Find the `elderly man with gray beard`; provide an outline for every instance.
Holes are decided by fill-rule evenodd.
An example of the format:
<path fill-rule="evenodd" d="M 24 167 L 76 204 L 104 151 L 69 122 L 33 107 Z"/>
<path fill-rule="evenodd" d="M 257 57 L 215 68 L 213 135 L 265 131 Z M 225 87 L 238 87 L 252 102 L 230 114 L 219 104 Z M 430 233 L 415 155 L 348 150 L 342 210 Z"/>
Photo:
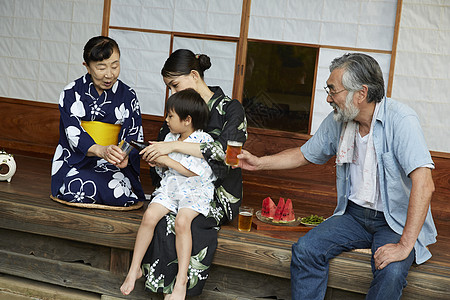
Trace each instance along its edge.
<path fill-rule="evenodd" d="M 431 172 L 434 166 L 416 113 L 407 106 L 384 96 L 385 91 L 381 68 L 372 57 L 359 53 L 350 53 L 333 60 L 330 66 L 330 75 L 326 84 L 327 100 L 334 109 L 325 119 L 316 133 L 301 147 L 292 148 L 273 155 L 257 157 L 244 150 L 239 157 L 239 168 L 251 170 L 291 169 L 308 164 L 323 164 L 336 155 L 337 208 L 332 216 L 300 238 L 292 247 L 291 275 L 292 299 L 324 299 L 328 280 L 329 260 L 343 252 L 361 248 L 370 248 L 372 252 L 372 263 L 373 280 L 365 299 L 400 299 L 409 269 L 413 262 L 420 264 L 432 257 L 426 246 L 435 242 L 437 234 L 431 214 L 430 203 L 434 187 Z"/>

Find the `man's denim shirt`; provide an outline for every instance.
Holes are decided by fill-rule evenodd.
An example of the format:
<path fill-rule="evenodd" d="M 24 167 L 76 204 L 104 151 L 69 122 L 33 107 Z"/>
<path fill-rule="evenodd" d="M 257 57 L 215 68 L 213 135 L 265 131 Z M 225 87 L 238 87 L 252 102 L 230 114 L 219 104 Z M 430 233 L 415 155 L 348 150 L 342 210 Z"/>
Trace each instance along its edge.
<path fill-rule="evenodd" d="M 376 154 L 381 198 L 383 205 L 383 211 L 387 222 L 392 229 L 399 234 L 402 234 L 406 219 L 412 182 L 408 175 L 417 168 L 430 164 L 434 165 L 427 147 L 417 115 L 411 108 L 392 99 L 385 98 L 381 104 L 373 131 L 373 138 Z M 342 126 L 342 122 L 335 122 L 332 111 L 324 120 L 315 134 L 301 148 L 301 152 L 308 161 L 315 164 L 323 164 L 336 155 Z M 426 219 L 415 244 L 416 263 L 423 263 L 431 257 L 431 253 L 425 246 L 436 242 L 437 233 L 429 207 Z M 337 205 L 334 214 L 341 215 L 345 212 L 350 191 L 350 180 L 349 163 L 341 166 L 336 165 Z"/>

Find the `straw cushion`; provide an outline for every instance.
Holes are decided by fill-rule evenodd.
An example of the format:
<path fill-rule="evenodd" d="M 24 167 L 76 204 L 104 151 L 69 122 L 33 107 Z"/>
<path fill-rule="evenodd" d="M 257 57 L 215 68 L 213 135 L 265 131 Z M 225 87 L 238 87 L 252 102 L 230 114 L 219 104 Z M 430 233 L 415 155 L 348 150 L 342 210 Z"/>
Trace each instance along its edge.
<path fill-rule="evenodd" d="M 141 208 L 145 202 L 141 201 L 140 201 L 133 205 L 127 207 L 117 206 L 112 206 L 100 204 L 83 203 L 69 202 L 59 199 L 51 195 L 50 194 L 50 198 L 55 201 L 62 204 L 70 206 L 83 208 L 98 209 L 108 210 L 123 211 L 135 210 Z"/>

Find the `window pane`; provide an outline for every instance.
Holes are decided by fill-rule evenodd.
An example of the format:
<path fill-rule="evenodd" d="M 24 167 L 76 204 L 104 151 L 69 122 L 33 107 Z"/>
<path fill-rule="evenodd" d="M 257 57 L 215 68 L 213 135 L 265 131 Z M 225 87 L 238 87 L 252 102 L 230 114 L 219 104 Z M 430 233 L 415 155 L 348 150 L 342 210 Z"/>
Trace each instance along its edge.
<path fill-rule="evenodd" d="M 254 127 L 302 133 L 308 133 L 308 128 L 313 87 L 315 66 L 318 49 L 309 47 L 258 42 L 249 42 L 248 46 L 246 70 L 244 85 L 243 102 L 246 112 L 249 126 Z"/>

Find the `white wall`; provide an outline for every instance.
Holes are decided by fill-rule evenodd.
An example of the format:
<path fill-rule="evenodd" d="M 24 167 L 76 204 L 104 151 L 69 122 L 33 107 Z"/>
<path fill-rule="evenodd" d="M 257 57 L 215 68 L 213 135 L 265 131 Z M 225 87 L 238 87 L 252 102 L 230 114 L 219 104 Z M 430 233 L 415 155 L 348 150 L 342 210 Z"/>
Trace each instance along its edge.
<path fill-rule="evenodd" d="M 82 64 L 82 49 L 87 40 L 92 36 L 101 34 L 101 27 L 103 11 L 103 0 L 0 0 L 0 96 L 6 97 L 45 102 L 57 103 L 62 89 L 67 83 L 84 74 L 85 70 Z"/>
<path fill-rule="evenodd" d="M 180 32 L 186 32 L 206 34 L 214 34 L 226 36 L 239 36 L 240 30 L 240 22 L 242 7 L 242 0 L 153 0 L 151 1 L 111 0 L 111 11 L 110 24 L 116 26 Z"/>
<path fill-rule="evenodd" d="M 403 0 L 403 4 L 392 93 L 393 98 L 409 105 L 418 113 L 429 148 L 435 151 L 450 152 L 450 14 L 450 0 Z"/>
<path fill-rule="evenodd" d="M 376 1 L 358 0 L 252 0 L 249 32 L 248 37 L 252 38 L 335 46 L 385 50 L 391 50 L 395 21 L 397 0 L 380 0 Z"/>
<path fill-rule="evenodd" d="M 113 26 L 179 32 L 183 32 L 238 37 L 240 33 L 240 25 L 242 6 L 242 0 L 170 0 L 144 1 L 111 0 L 110 26 Z M 170 35 L 144 32 L 138 32 L 119 30 L 110 30 L 110 36 L 116 39 L 121 49 L 121 79 L 135 89 L 139 99 L 143 113 L 159 116 L 164 116 L 165 93 L 166 89 L 160 74 L 161 69 L 169 54 L 170 46 Z M 210 85 L 220 85 L 227 95 L 232 94 L 236 48 L 236 43 L 201 39 L 174 37 L 173 50 L 184 48 L 192 50 L 196 54 L 203 53 L 209 56 L 213 66 L 205 72 L 206 82 Z"/>
<path fill-rule="evenodd" d="M 140 104 L 141 110 L 144 114 L 148 114 L 160 116 L 164 116 L 164 110 L 166 90 L 165 85 L 160 74 L 161 69 L 169 54 L 170 44 L 170 35 L 166 34 L 162 34 L 117 30 L 110 30 L 109 34 L 111 38 L 116 40 L 121 50 L 121 72 L 119 78 L 135 90 Z"/>

